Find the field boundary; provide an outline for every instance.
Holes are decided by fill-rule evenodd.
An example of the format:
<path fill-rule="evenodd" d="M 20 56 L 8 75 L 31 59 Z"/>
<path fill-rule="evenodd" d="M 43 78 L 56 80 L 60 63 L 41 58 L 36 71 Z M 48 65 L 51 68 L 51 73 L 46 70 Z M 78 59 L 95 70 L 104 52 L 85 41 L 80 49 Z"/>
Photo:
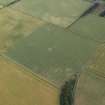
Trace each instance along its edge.
<path fill-rule="evenodd" d="M 2 6 L 2 8 L 0 8 L 1 9 L 3 9 L 15 4 L 21 1 L 22 0 L 15 0 L 6 4 L 1 4 Z"/>
<path fill-rule="evenodd" d="M 37 80 L 45 82 L 46 84 L 43 85 L 49 85 L 53 87 L 58 90 L 60 89 L 57 85 L 48 80 L 40 75 L 36 74 L 38 73 L 31 72 L 33 71 L 29 68 L 17 62 L 4 54 L 1 54 L 0 56 L 4 58 L 5 59 L 6 59 L 11 62 L 15 64 L 21 68 L 24 68 L 21 70 L 19 70 L 25 73 L 28 73 L 31 77 L 32 75 L 34 79 L 38 79 Z M 36 77 L 37 78 L 35 78 L 35 77 Z"/>

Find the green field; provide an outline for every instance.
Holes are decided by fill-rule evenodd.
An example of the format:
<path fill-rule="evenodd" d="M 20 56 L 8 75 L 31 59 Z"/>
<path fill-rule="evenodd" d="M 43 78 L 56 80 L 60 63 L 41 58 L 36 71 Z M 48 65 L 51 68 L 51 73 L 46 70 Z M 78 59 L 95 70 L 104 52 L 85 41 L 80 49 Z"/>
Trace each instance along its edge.
<path fill-rule="evenodd" d="M 64 84 L 62 83 L 69 78 L 73 73 L 78 72 L 84 67 L 86 62 L 90 59 L 95 51 L 96 47 L 99 44 L 95 42 L 90 40 L 79 37 L 69 31 L 63 30 L 61 28 L 53 26 L 54 25 L 48 24 L 50 25 L 45 25 L 39 28 L 33 32 L 30 36 L 23 39 L 22 39 L 15 44 L 14 48 L 9 49 L 7 53 L 5 54 L 17 62 L 24 65 L 29 68 L 33 70 L 32 71 L 41 75 L 52 81 L 58 85 Z"/>
<path fill-rule="evenodd" d="M 99 16 L 98 17 L 98 13 L 97 15 L 91 15 L 93 14 L 90 15 L 80 19 L 76 24 L 71 27 L 70 26 L 70 30 L 73 30 L 71 31 L 82 37 L 93 40 L 103 43 L 101 42 L 105 42 L 105 19 Z"/>
<path fill-rule="evenodd" d="M 4 5 L 2 6 L 7 5 L 12 2 L 17 1 L 15 0 L 0 0 L 0 5 Z"/>
<path fill-rule="evenodd" d="M 13 5 L 13 9 L 16 9 L 23 12 L 36 17 L 48 22 L 51 23 L 64 27 L 66 27 L 71 24 L 90 6 L 90 3 L 80 0 L 77 0 L 76 2 L 73 0 L 46 0 L 42 1 L 44 0 L 21 0 L 21 2 L 20 2 L 15 5 Z"/>

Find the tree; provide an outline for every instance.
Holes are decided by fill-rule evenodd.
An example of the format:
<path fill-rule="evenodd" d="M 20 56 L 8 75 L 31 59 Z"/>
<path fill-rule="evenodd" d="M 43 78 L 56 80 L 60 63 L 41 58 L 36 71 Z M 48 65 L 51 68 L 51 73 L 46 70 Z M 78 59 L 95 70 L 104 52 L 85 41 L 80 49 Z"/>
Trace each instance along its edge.
<path fill-rule="evenodd" d="M 74 103 L 74 98 L 75 88 L 77 81 L 77 75 L 74 75 L 70 80 L 66 81 L 64 85 L 63 85 L 61 89 L 60 100 L 60 105 L 73 105 Z"/>

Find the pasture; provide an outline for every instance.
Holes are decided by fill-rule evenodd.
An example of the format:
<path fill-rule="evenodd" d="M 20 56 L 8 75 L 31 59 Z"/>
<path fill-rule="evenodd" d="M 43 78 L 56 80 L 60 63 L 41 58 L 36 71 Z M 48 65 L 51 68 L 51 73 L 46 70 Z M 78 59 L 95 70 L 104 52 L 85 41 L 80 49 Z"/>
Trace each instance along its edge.
<path fill-rule="evenodd" d="M 87 62 L 93 55 L 98 44 L 98 43 L 95 42 L 90 40 L 79 37 L 71 32 L 69 31 L 64 30 L 60 28 L 50 24 L 47 24 L 37 29 L 29 36 L 23 39 L 21 39 L 17 42 L 15 44 L 13 48 L 8 49 L 7 53 L 5 53 L 6 55 L 14 60 L 18 63 L 23 65 L 29 68 L 34 72 L 44 77 L 53 82 L 59 86 L 61 86 L 64 82 L 65 80 L 69 79 L 71 75 L 82 70 L 85 65 Z"/>
<path fill-rule="evenodd" d="M 105 30 L 104 26 L 105 28 L 105 23 L 104 18 L 103 18 L 99 16 L 98 17 L 98 13 L 97 15 L 91 14 L 85 17 L 80 19 L 76 24 L 71 27 L 70 26 L 70 30 L 80 36 L 91 40 L 96 41 L 100 43 L 101 43 L 105 42 Z"/>

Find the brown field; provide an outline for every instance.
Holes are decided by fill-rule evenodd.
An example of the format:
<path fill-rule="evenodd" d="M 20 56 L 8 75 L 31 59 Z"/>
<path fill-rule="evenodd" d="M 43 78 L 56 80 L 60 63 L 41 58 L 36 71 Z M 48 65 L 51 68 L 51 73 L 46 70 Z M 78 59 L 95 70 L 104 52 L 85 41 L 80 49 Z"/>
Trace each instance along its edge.
<path fill-rule="evenodd" d="M 29 72 L 25 72 L 24 68 L 23 68 L 18 65 L 11 62 L 7 59 L 2 57 L 0 57 L 0 105 L 58 105 L 58 99 L 59 93 L 58 89 L 53 86 L 49 83 L 39 78 L 34 76 L 30 73 Z"/>

